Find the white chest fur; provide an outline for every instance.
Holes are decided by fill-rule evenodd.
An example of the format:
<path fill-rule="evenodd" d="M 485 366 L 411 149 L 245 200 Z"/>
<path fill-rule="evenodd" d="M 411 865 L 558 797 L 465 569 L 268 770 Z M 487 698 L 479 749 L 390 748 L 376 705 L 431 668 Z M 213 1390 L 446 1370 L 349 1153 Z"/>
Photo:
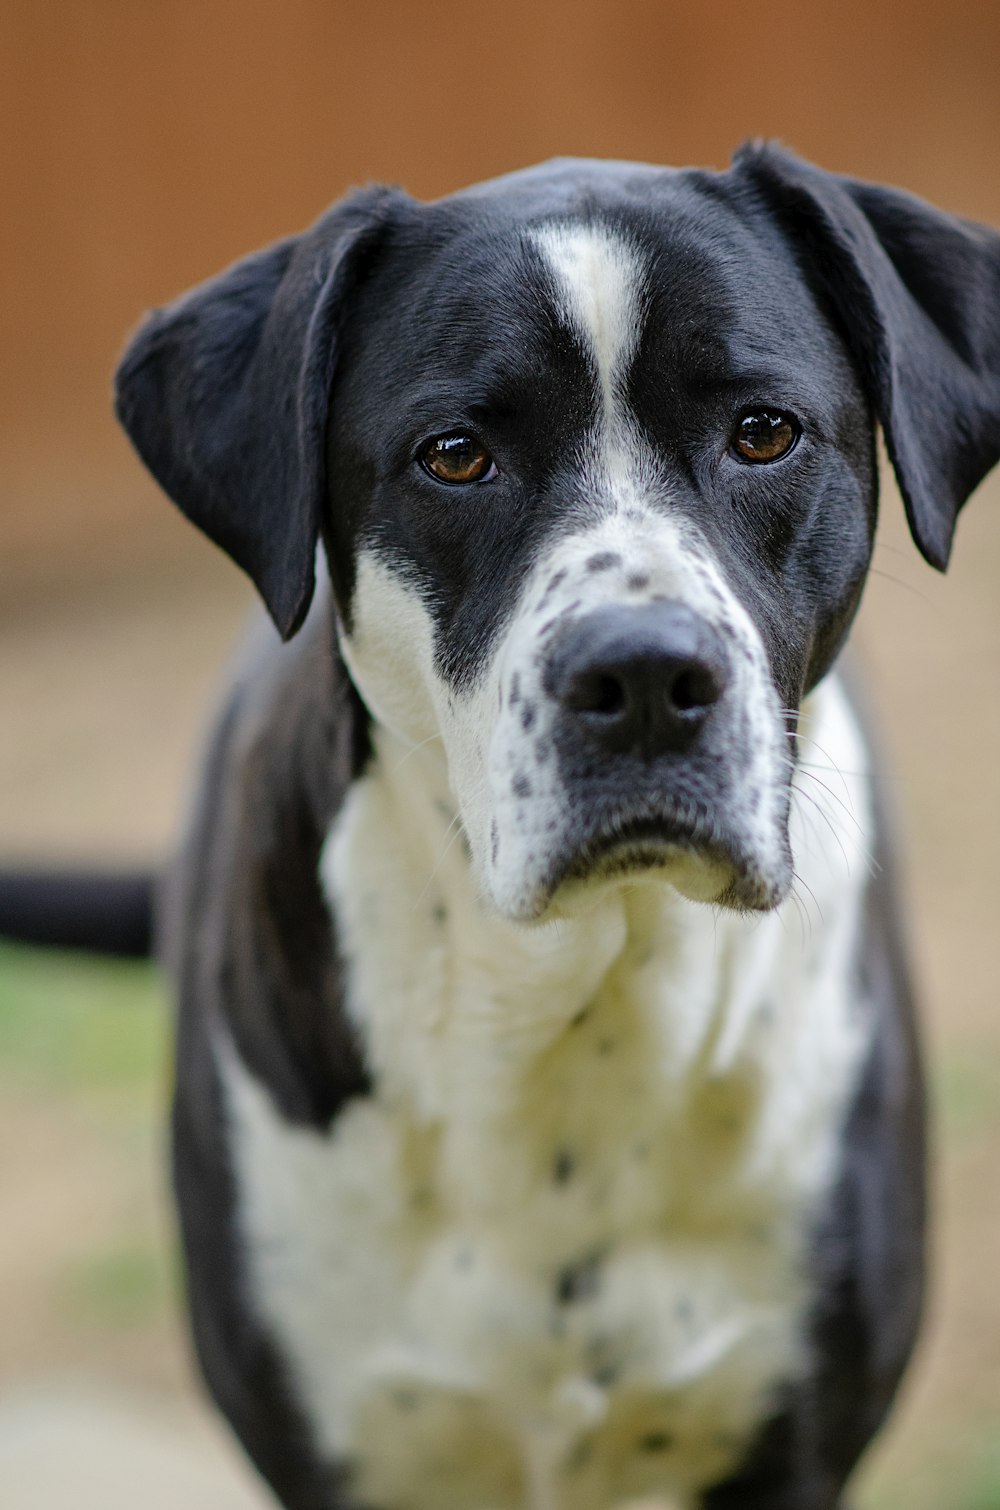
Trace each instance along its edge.
<path fill-rule="evenodd" d="M 793 804 L 793 842 L 807 918 L 791 907 L 748 920 L 685 901 L 661 883 L 606 886 L 584 912 L 532 929 L 504 924 L 484 911 L 474 891 L 434 754 L 382 746 L 371 771 L 352 791 L 328 843 L 322 867 L 350 971 L 350 1008 L 376 1078 L 376 1096 L 348 1106 L 327 1137 L 287 1126 L 227 1046 L 220 1044 L 252 1289 L 291 1362 L 294 1384 L 324 1452 L 356 1463 L 362 1497 L 390 1510 L 602 1510 L 655 1491 L 684 1504 L 737 1461 L 764 1415 L 775 1383 L 796 1377 L 808 1291 L 805 1257 L 811 1218 L 834 1173 L 838 1134 L 869 1030 L 851 975 L 871 836 L 864 750 L 837 684 L 814 693 L 805 727 L 823 751 L 824 784 Z"/>

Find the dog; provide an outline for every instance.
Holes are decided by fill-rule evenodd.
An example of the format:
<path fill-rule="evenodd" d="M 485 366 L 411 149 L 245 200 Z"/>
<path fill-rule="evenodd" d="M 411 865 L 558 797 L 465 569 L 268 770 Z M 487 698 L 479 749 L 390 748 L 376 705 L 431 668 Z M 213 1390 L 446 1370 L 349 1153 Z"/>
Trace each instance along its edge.
<path fill-rule="evenodd" d="M 141 458 L 178 506 L 252 577 L 268 610 L 233 673 L 160 927 L 179 1002 L 173 1157 L 194 1338 L 206 1382 L 254 1463 L 288 1510 L 605 1510 L 648 1499 L 689 1510 L 842 1510 L 854 1466 L 888 1411 L 919 1326 L 925 1201 L 922 1075 L 876 771 L 855 696 L 834 666 L 864 589 L 877 514 L 876 425 L 882 428 L 917 547 L 943 570 L 960 506 L 1000 455 L 1000 236 L 896 191 L 831 175 L 770 144 L 748 145 L 722 173 L 594 161 L 555 161 L 425 204 L 380 186 L 351 194 L 308 230 L 250 257 L 146 320 L 117 373 L 117 411 Z"/>

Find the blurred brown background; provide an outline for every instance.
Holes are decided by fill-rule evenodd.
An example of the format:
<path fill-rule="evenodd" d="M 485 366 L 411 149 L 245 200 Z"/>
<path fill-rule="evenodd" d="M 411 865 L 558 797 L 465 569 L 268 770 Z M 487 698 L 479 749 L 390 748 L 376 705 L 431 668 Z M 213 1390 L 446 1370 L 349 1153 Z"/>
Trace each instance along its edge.
<path fill-rule="evenodd" d="M 159 855 L 170 841 L 200 718 L 250 596 L 239 575 L 181 521 L 142 473 L 109 414 L 109 376 L 124 337 L 142 312 L 259 244 L 303 225 L 350 185 L 380 178 L 427 197 L 556 153 L 723 165 L 743 137 L 772 134 L 829 168 L 900 184 L 954 211 L 1000 224 L 1000 9 L 995 0 L 893 3 L 649 4 L 635 0 L 477 5 L 244 0 L 2 0 L 0 25 L 0 857 Z M 862 1503 L 911 1510 L 996 1510 L 1000 1505 L 1000 1018 L 994 972 L 1000 793 L 1000 483 L 987 483 L 961 523 L 953 572 L 942 582 L 917 560 L 887 488 L 883 539 L 859 634 L 873 673 L 910 838 L 914 931 L 927 1005 L 940 1138 L 936 1311 L 919 1367 Z M 88 1260 L 118 1222 L 124 1243 L 166 1244 L 151 1134 L 108 1127 L 90 1100 L 37 1074 L 7 1088 L 0 1110 L 0 1452 L 0 1466 L 28 1462 L 34 1497 L 3 1502 L 49 1507 L 29 1442 L 39 1418 L 21 1415 L 25 1390 L 68 1389 L 46 1440 L 120 1442 L 115 1412 L 79 1428 L 79 1391 L 140 1395 L 179 1435 L 157 1448 L 174 1462 L 181 1441 L 214 1506 L 248 1503 L 230 1472 L 192 1405 L 169 1300 L 106 1327 L 82 1325 L 51 1300 L 57 1267 Z M 154 1075 L 141 1126 L 155 1127 Z M 109 1510 L 114 1494 L 105 1484 L 93 1502 Z"/>

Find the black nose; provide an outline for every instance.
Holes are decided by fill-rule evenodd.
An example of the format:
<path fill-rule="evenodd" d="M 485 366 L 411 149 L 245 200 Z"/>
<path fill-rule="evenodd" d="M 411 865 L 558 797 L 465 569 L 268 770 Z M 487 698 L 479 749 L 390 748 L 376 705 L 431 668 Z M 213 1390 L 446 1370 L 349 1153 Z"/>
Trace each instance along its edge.
<path fill-rule="evenodd" d="M 577 621 L 556 640 L 545 676 L 546 689 L 606 752 L 614 754 L 635 753 L 647 759 L 689 748 L 725 691 L 728 678 L 727 658 L 719 634 L 681 601 L 663 601 L 632 608 L 614 604 L 594 611 Z"/>

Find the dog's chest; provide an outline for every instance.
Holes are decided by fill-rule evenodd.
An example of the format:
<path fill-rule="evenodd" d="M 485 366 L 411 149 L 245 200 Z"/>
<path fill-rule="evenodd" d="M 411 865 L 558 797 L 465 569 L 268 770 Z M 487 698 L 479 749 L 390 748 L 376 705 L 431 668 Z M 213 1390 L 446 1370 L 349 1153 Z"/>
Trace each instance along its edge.
<path fill-rule="evenodd" d="M 351 1008 L 374 1068 L 377 1094 L 347 1107 L 327 1137 L 285 1125 L 262 1090 L 224 1053 L 253 1295 L 289 1358 L 295 1387 L 325 1453 L 355 1464 L 362 1499 L 390 1510 L 596 1510 L 655 1491 L 687 1497 L 737 1463 L 765 1414 L 774 1385 L 796 1376 L 809 1293 L 806 1253 L 811 1217 L 834 1172 L 837 1131 L 865 1035 L 849 1000 L 850 946 L 857 910 L 848 906 L 815 950 L 789 949 L 785 922 L 724 920 L 651 886 L 601 901 L 586 917 L 530 933 L 483 922 L 440 813 L 440 843 L 427 845 L 430 814 L 403 808 L 377 770 L 350 797 L 324 863 L 349 966 Z M 808 975 L 811 1011 L 800 1010 Z"/>

